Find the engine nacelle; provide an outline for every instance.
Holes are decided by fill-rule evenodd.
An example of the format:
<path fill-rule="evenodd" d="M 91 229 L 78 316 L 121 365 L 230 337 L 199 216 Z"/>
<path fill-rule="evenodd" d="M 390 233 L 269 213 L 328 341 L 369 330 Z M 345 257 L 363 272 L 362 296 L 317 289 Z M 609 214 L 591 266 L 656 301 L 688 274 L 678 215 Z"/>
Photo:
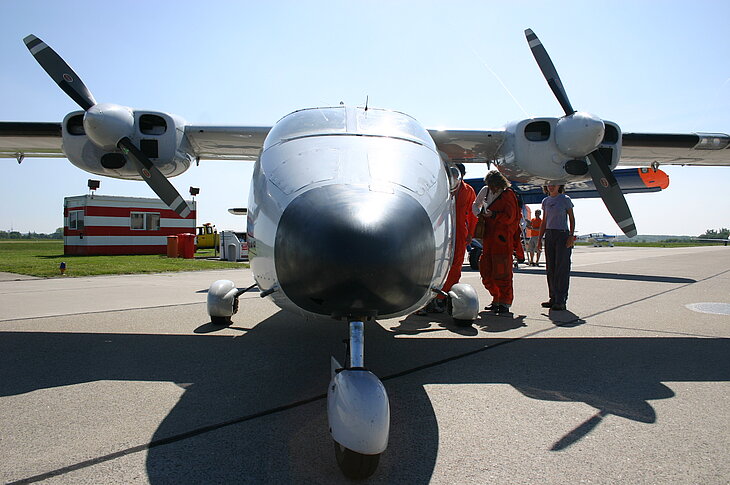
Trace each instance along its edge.
<path fill-rule="evenodd" d="M 189 168 L 194 158 L 190 152 L 184 133 L 185 122 L 180 118 L 167 113 L 137 110 L 133 110 L 133 123 L 132 132 L 127 135 L 131 140 L 155 165 L 167 178 L 182 174 Z M 103 149 L 89 138 L 84 127 L 84 111 L 78 111 L 67 114 L 63 121 L 62 130 L 63 150 L 70 162 L 85 171 L 93 174 L 123 179 L 142 180 L 133 163 L 127 160 L 119 149 Z"/>
<path fill-rule="evenodd" d="M 507 134 L 504 147 L 505 157 L 496 161 L 501 172 L 512 181 L 536 184 L 580 182 L 591 179 L 585 157 L 576 157 L 576 150 L 580 152 L 580 146 L 587 147 L 597 140 L 596 135 L 598 128 L 595 123 L 590 123 L 577 119 L 572 123 L 566 123 L 564 118 L 531 118 L 512 123 L 505 128 Z M 598 147 L 605 160 L 610 160 L 611 169 L 615 168 L 619 162 L 621 150 L 621 130 L 617 124 L 603 120 L 604 130 Z M 582 146 L 571 131 L 574 125 L 577 129 L 586 129 L 586 141 Z M 563 138 L 559 144 L 557 139 L 559 131 Z M 563 153 L 561 146 L 570 153 Z M 565 141 L 570 136 L 569 142 Z"/>

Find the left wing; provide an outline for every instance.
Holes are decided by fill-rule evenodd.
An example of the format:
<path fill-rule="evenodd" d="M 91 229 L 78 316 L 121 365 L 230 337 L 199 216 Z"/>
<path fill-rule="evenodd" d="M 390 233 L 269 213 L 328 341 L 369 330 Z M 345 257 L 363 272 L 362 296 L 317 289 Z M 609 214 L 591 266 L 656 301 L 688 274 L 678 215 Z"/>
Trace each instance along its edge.
<path fill-rule="evenodd" d="M 619 165 L 646 166 L 655 163 L 673 165 L 724 166 L 730 165 L 730 136 L 719 133 L 660 134 L 650 133 L 623 133 L 621 155 Z"/>
<path fill-rule="evenodd" d="M 428 130 L 439 150 L 455 163 L 484 162 L 494 161 L 502 157 L 503 150 L 506 134 L 506 130 Z"/>

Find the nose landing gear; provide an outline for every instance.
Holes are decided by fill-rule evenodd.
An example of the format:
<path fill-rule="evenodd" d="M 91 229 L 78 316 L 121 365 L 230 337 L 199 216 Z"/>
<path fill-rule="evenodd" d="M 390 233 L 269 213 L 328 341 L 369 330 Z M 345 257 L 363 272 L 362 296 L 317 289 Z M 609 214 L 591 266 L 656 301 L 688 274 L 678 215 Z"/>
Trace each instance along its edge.
<path fill-rule="evenodd" d="M 347 367 L 344 367 L 332 357 L 332 377 L 329 384 L 327 401 L 329 428 L 334 441 L 335 455 L 339 467 L 347 477 L 357 479 L 366 478 L 373 474 L 377 468 L 381 453 L 386 449 L 389 435 L 390 413 L 388 397 L 382 382 L 372 373 L 364 367 L 364 325 L 362 321 L 351 321 L 348 345 Z"/>

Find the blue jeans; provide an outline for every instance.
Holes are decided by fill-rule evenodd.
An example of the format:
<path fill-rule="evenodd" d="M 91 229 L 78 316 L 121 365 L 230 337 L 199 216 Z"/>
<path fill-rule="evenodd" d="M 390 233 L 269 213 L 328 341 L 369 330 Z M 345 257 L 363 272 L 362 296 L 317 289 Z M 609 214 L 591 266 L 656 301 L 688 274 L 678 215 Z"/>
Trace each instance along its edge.
<path fill-rule="evenodd" d="M 566 243 L 571 234 L 566 230 L 559 230 L 547 229 L 545 232 L 545 251 L 547 280 L 549 292 L 549 300 L 555 304 L 566 304 L 568 296 L 572 249 L 566 247 Z"/>

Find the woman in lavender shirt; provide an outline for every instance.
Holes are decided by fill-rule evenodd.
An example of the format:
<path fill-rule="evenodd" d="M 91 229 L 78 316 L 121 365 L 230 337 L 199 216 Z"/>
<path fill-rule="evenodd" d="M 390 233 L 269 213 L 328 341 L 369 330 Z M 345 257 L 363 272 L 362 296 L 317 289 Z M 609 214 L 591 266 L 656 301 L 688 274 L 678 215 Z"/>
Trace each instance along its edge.
<path fill-rule="evenodd" d="M 546 270 L 549 293 L 549 300 L 542 303 L 542 307 L 560 311 L 565 310 L 568 296 L 572 249 L 574 245 L 575 220 L 572 201 L 564 192 L 564 185 L 548 185 L 542 189 L 549 195 L 542 202 L 543 220 L 538 241 L 538 252 L 541 248 L 543 235 L 545 239 Z"/>

